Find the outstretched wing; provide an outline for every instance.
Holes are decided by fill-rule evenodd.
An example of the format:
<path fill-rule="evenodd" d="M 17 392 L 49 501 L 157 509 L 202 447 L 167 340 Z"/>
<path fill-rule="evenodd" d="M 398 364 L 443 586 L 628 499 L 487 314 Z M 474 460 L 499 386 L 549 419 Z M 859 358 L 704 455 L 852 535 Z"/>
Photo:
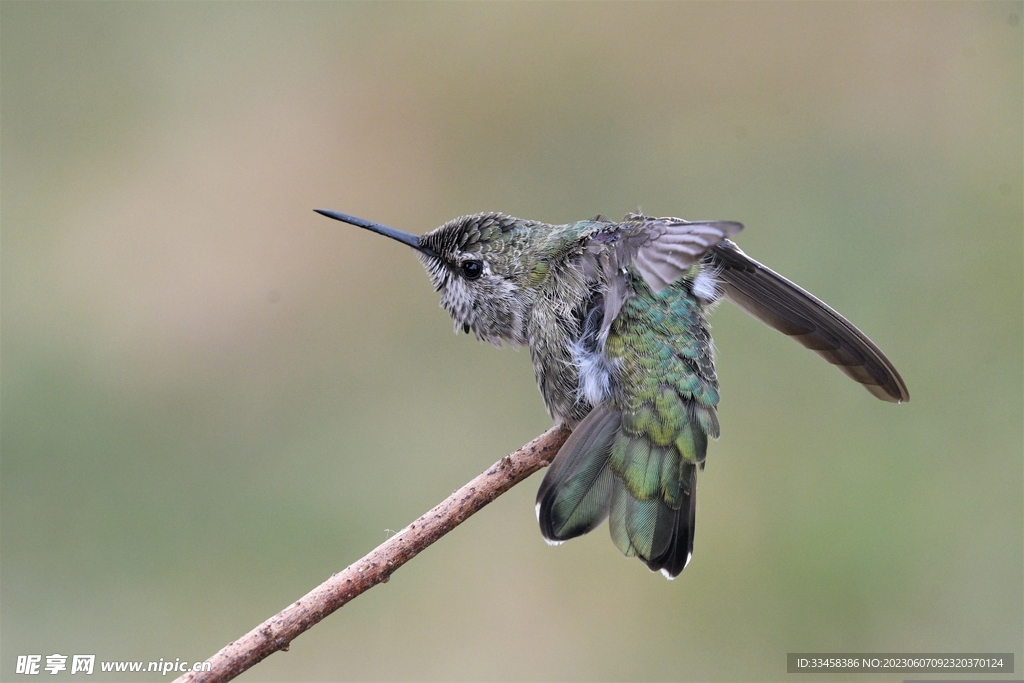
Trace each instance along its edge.
<path fill-rule="evenodd" d="M 705 264 L 714 270 L 725 297 L 756 318 L 773 328 L 793 337 L 804 346 L 815 351 L 850 377 L 863 385 L 876 397 L 891 402 L 909 402 L 909 393 L 905 383 L 893 365 L 871 340 L 841 315 L 810 293 L 746 255 L 731 241 L 725 240 L 710 249 L 704 259 Z"/>

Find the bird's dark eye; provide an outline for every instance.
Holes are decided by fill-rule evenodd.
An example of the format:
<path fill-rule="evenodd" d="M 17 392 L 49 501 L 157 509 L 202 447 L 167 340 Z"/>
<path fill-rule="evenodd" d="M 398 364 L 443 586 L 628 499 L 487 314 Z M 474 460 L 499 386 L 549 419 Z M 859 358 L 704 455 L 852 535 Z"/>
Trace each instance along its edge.
<path fill-rule="evenodd" d="M 462 263 L 460 269 L 463 276 L 468 280 L 473 280 L 477 279 L 482 275 L 483 269 L 483 265 L 481 261 L 477 260 L 470 260 Z"/>

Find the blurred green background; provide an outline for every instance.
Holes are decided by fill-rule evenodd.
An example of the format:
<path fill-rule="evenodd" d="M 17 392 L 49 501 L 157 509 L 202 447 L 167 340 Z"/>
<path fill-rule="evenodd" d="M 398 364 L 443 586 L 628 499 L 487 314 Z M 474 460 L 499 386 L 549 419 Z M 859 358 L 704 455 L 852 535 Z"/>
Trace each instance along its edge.
<path fill-rule="evenodd" d="M 494 210 L 555 223 L 628 212 L 743 221 L 743 250 L 821 296 L 870 335 L 900 368 L 913 397 L 906 406 L 881 403 L 820 359 L 724 303 L 713 318 L 722 390 L 722 438 L 712 445 L 701 481 L 695 559 L 674 583 L 619 555 L 604 529 L 555 549 L 543 544 L 532 504 L 540 474 L 503 497 L 377 587 L 243 676 L 242 680 L 835 680 L 786 673 L 786 652 L 1014 652 L 1024 668 L 1024 529 L 1022 284 L 1022 3 L 391 3 L 4 3 L 0 7 L 2 234 L 0 677 L 13 681 L 17 654 L 92 653 L 100 660 L 203 659 L 376 546 L 474 475 L 549 426 L 526 352 L 500 351 L 453 332 L 417 260 L 402 246 L 315 215 L 312 208 L 333 208 L 419 233 L 461 214 Z"/>

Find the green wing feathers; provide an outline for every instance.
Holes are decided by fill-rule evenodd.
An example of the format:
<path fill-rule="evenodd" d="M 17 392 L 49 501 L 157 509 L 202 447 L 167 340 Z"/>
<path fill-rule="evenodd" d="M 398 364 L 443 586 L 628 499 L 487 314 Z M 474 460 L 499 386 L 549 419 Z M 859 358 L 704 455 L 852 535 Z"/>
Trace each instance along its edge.
<path fill-rule="evenodd" d="M 610 398 L 595 408 L 578 426 L 557 455 L 538 492 L 537 511 L 543 536 L 554 544 L 594 530 L 607 516 L 612 539 L 623 554 L 640 558 L 650 569 L 674 578 L 689 562 L 693 549 L 697 468 L 703 466 L 709 437 L 718 437 L 717 405 L 718 393 L 710 341 L 700 304 L 690 293 L 688 282 L 679 282 L 656 295 L 634 278 L 633 292 L 611 327 L 604 351 L 616 369 Z"/>

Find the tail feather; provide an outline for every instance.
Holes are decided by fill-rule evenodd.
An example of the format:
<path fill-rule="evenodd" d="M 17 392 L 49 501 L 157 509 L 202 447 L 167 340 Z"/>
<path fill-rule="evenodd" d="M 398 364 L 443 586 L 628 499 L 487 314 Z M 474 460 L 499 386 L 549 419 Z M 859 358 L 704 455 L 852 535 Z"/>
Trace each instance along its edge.
<path fill-rule="evenodd" d="M 595 528 L 607 517 L 611 498 L 613 474 L 609 464 L 610 445 L 620 426 L 619 412 L 602 405 L 594 409 L 576 428 L 557 454 L 537 493 L 537 514 L 543 536 L 550 542 L 559 542 L 587 533 Z"/>
<path fill-rule="evenodd" d="M 616 478 L 613 487 L 609 521 L 610 532 L 614 543 L 626 556 L 637 556 L 645 561 L 663 555 L 671 545 L 676 511 L 659 498 L 640 499 L 634 496 L 622 479 Z"/>
<path fill-rule="evenodd" d="M 686 464 L 683 468 L 689 479 L 678 507 L 672 507 L 662 498 L 640 499 L 635 497 L 623 479 L 616 477 L 613 488 L 609 519 L 609 529 L 613 541 L 624 555 L 639 557 L 653 571 L 660 571 L 669 578 L 674 578 L 683 570 L 692 555 L 695 519 L 696 479 L 694 465 Z"/>
<path fill-rule="evenodd" d="M 644 561 L 652 571 L 661 571 L 667 578 L 672 579 L 679 575 L 689 562 L 692 556 L 694 541 L 696 497 L 696 474 L 695 469 L 691 464 L 686 467 L 690 472 L 690 484 L 686 491 L 684 504 L 674 511 L 674 517 L 671 531 L 669 535 L 670 542 L 663 552 Z"/>
<path fill-rule="evenodd" d="M 577 427 L 556 456 L 543 481 L 537 495 L 537 514 L 543 536 L 553 544 L 590 532 L 608 517 L 611 539 L 623 554 L 640 558 L 650 569 L 674 578 L 683 570 L 692 555 L 695 523 L 696 467 L 703 463 L 707 441 L 705 431 L 692 422 L 685 425 L 668 445 L 654 445 L 645 434 L 631 433 L 618 411 L 606 403 L 594 409 Z"/>

